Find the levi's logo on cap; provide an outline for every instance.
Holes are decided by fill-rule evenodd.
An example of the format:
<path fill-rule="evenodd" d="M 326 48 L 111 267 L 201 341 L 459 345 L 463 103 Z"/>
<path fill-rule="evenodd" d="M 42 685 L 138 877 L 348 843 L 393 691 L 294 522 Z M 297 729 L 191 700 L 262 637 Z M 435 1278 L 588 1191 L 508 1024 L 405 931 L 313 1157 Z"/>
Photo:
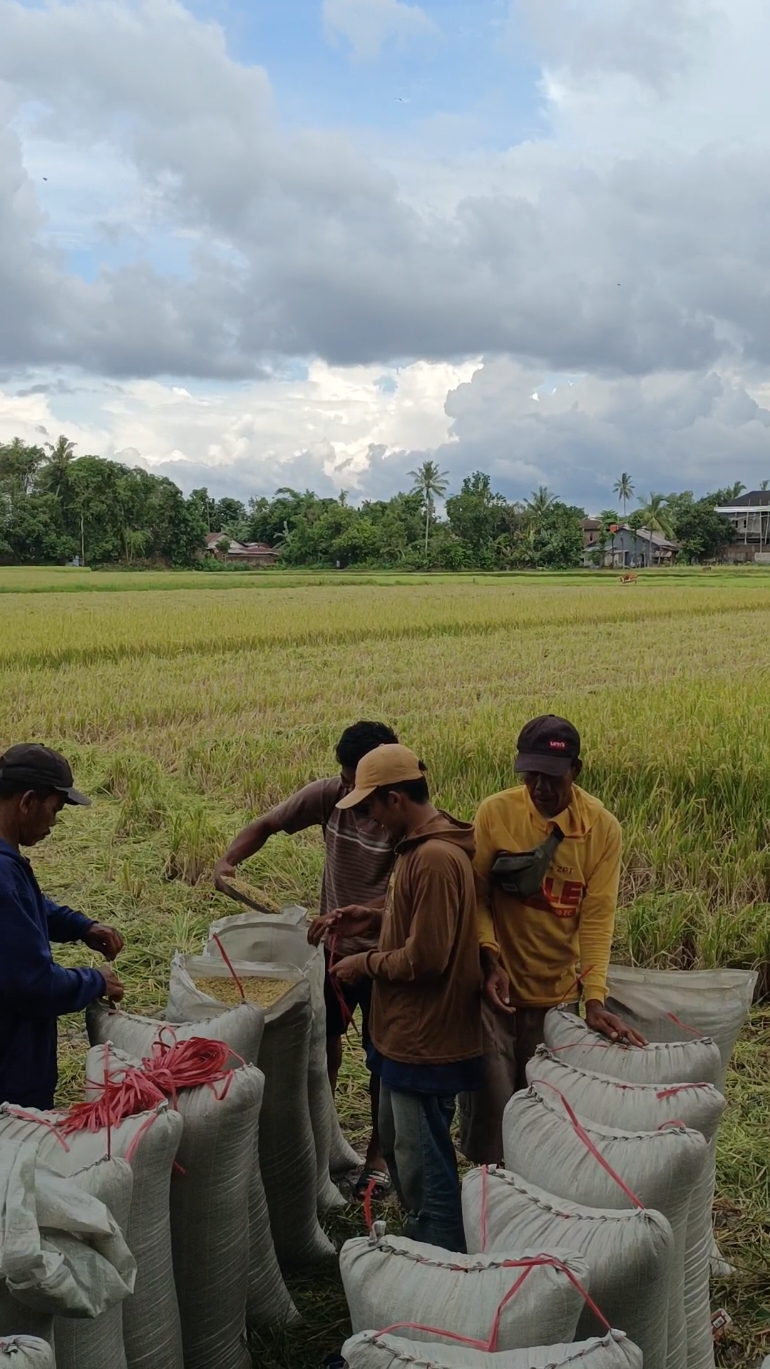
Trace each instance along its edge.
<path fill-rule="evenodd" d="M 562 740 L 551 739 L 548 744 L 551 750 L 566 750 L 566 742 Z"/>

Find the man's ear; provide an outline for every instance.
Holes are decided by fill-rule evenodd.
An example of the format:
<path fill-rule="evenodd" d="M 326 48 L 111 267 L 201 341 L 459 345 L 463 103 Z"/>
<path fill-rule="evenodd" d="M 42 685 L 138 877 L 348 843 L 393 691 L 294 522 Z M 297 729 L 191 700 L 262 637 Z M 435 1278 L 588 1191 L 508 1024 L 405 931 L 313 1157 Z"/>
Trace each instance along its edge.
<path fill-rule="evenodd" d="M 583 768 L 583 764 L 581 758 L 577 758 L 574 763 L 572 768 L 573 770 L 573 776 L 576 780 L 581 774 Z"/>

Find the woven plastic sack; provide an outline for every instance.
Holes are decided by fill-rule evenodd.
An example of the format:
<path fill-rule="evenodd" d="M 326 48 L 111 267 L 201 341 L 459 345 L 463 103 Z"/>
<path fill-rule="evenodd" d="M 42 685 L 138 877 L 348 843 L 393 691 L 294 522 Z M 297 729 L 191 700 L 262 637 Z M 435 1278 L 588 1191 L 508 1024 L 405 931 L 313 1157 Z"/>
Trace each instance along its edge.
<path fill-rule="evenodd" d="M 316 1149 L 318 1209 L 321 1213 L 344 1206 L 344 1199 L 332 1181 L 329 1172 L 332 1114 L 336 1112 L 328 1077 L 326 1047 L 326 1013 L 324 992 L 325 964 L 323 947 L 308 944 L 306 926 L 285 922 L 282 918 L 256 914 L 245 914 L 222 919 L 210 925 L 208 942 L 203 956 L 221 962 L 220 943 L 231 960 L 243 963 L 281 963 L 293 965 L 306 977 L 310 986 L 312 1018 L 308 1076 L 308 1101 Z"/>
<path fill-rule="evenodd" d="M 498 1167 L 471 1170 L 462 1181 L 463 1222 L 469 1251 L 489 1253 L 520 1248 L 569 1249 L 583 1257 L 589 1270 L 591 1297 L 613 1327 L 625 1333 L 643 1353 L 645 1369 L 666 1369 L 669 1290 L 674 1247 L 672 1230 L 667 1220 L 655 1211 L 634 1209 L 626 1211 L 590 1208 L 557 1197 Z M 576 1334 L 589 1339 L 604 1330 L 589 1307 L 582 1309 Z"/>
<path fill-rule="evenodd" d="M 687 1041 L 698 1035 L 716 1040 L 721 1056 L 721 1074 L 715 1082 L 724 1093 L 727 1069 L 733 1050 L 748 1017 L 757 980 L 757 971 L 732 970 L 682 971 L 666 971 L 610 966 L 608 977 L 611 1010 L 620 1013 L 651 1042 Z"/>
<path fill-rule="evenodd" d="M 631 1083 L 674 1084 L 685 1082 L 707 1082 L 718 1085 L 721 1075 L 721 1057 L 718 1045 L 712 1039 L 691 1037 L 685 1041 L 666 1043 L 651 1043 L 644 1047 L 633 1047 L 611 1042 L 589 1028 L 576 1014 L 554 1008 L 546 1015 L 544 1033 L 545 1045 L 573 1065 Z"/>
<path fill-rule="evenodd" d="M 173 1275 L 169 1212 L 170 1177 L 183 1128 L 181 1116 L 162 1103 L 152 1111 L 127 1118 L 112 1130 L 92 1133 L 84 1131 L 67 1137 L 67 1150 L 61 1144 L 55 1127 L 66 1114 L 54 1112 L 38 1113 L 31 1109 L 21 1114 L 5 1103 L 0 1109 L 0 1141 L 6 1138 L 16 1143 L 33 1136 L 44 1163 L 61 1175 L 74 1174 L 108 1155 L 129 1160 L 134 1178 L 130 1212 L 126 1236 L 137 1266 L 134 1294 L 123 1304 L 123 1335 L 128 1369 L 183 1369 L 181 1330 Z"/>
<path fill-rule="evenodd" d="M 715 1142 L 717 1129 L 726 1105 L 724 1097 L 712 1085 L 692 1083 L 666 1086 L 630 1084 L 575 1067 L 541 1046 L 527 1068 L 529 1084 L 544 1082 L 567 1099 L 581 1116 L 606 1125 L 613 1125 L 620 1119 L 626 1129 L 652 1131 L 677 1121 L 701 1133 L 707 1142 Z M 714 1355 L 709 1300 L 709 1265 L 711 1245 L 711 1213 L 714 1189 L 714 1145 L 710 1143 L 702 1175 L 692 1192 L 687 1227 L 684 1272 L 684 1296 L 687 1327 L 688 1369 L 713 1369 Z"/>
<path fill-rule="evenodd" d="M 127 1369 L 123 1337 L 123 1305 L 118 1302 L 94 1319 L 80 1320 L 58 1317 L 54 1321 L 54 1335 L 57 1369 L 102 1369 L 107 1364 L 113 1369 Z M 133 1172 L 126 1160 L 105 1158 L 71 1175 L 70 1181 L 103 1202 L 124 1234 L 127 1229 L 133 1190 Z"/>
<path fill-rule="evenodd" d="M 4 1369 L 55 1369 L 53 1352 L 49 1344 L 44 1339 L 23 1335 L 14 1335 L 0 1337 L 0 1366 Z"/>
<path fill-rule="evenodd" d="M 271 978 L 291 982 L 294 986 L 265 1011 L 265 1026 L 258 1063 L 265 1077 L 265 1090 L 259 1135 L 259 1157 L 274 1243 L 281 1270 L 297 1270 L 334 1255 L 334 1248 L 318 1224 L 316 1199 L 317 1181 L 315 1145 L 309 1111 L 307 1081 L 312 1017 L 309 982 L 293 965 L 262 966 L 257 976 L 252 965 L 233 962 L 238 978 Z M 218 966 L 211 958 L 176 955 L 172 961 L 167 1018 L 179 1021 L 211 1016 L 219 1005 L 196 987 L 195 978 L 229 977 L 227 965 Z"/>
<path fill-rule="evenodd" d="M 86 1012 L 89 1037 L 93 1044 L 110 1042 L 129 1057 L 139 1059 L 149 1056 L 155 1043 L 186 1040 L 195 1037 L 222 1041 L 231 1047 L 233 1054 L 230 1065 L 235 1068 L 241 1060 L 256 1064 L 264 1031 L 264 1014 L 259 1006 L 247 1004 L 223 1012 L 218 1016 L 197 1022 L 170 1026 L 167 1022 L 141 1017 L 111 1009 L 101 1002 L 91 1006 Z M 249 1256 L 249 1279 L 246 1312 L 247 1325 L 255 1329 L 296 1320 L 298 1314 L 286 1287 L 277 1261 L 260 1166 L 258 1134 L 253 1157 L 253 1168 L 249 1198 L 250 1249 Z"/>
<path fill-rule="evenodd" d="M 401 1237 L 385 1236 L 377 1238 L 359 1238 L 346 1241 L 340 1254 L 340 1269 L 354 1334 L 367 1329 L 395 1332 L 415 1341 L 451 1341 L 458 1336 L 484 1343 L 490 1352 L 523 1348 L 536 1340 L 571 1341 L 584 1303 L 589 1275 L 586 1263 L 572 1252 L 556 1249 L 546 1252 L 536 1249 L 486 1255 L 459 1254 Z"/>
<path fill-rule="evenodd" d="M 181 1321 L 185 1369 L 250 1369 L 251 1362 L 246 1343 L 245 1314 L 248 1285 L 249 1241 L 249 1196 L 264 1080 L 256 1066 L 245 1066 L 233 1071 L 226 1083 L 179 1090 L 174 1103 L 185 1122 L 171 1185 L 170 1206 L 173 1268 Z M 93 1098 L 102 1092 L 96 1082 L 108 1076 L 117 1081 L 127 1065 L 142 1066 L 125 1054 L 100 1046 L 90 1049 L 87 1060 L 87 1079 L 95 1081 L 88 1090 Z"/>
<path fill-rule="evenodd" d="M 503 1117 L 503 1138 L 506 1167 L 521 1175 L 525 1180 L 585 1206 L 601 1208 L 645 1207 L 663 1214 L 670 1223 L 675 1240 L 669 1303 L 667 1369 L 685 1369 L 687 1358 L 687 1337 L 684 1303 L 684 1264 L 691 1193 L 702 1176 L 707 1157 L 707 1143 L 699 1132 L 680 1127 L 634 1132 L 607 1127 L 575 1115 L 570 1105 L 538 1084 L 511 1097 Z"/>
<path fill-rule="evenodd" d="M 470 1348 L 433 1343 L 428 1346 L 395 1336 L 369 1331 L 354 1336 L 343 1345 L 342 1355 L 349 1369 L 418 1369 L 643 1369 L 642 1353 L 623 1333 L 613 1330 L 601 1339 L 596 1338 L 585 1342 L 547 1346 L 492 1354 Z"/>

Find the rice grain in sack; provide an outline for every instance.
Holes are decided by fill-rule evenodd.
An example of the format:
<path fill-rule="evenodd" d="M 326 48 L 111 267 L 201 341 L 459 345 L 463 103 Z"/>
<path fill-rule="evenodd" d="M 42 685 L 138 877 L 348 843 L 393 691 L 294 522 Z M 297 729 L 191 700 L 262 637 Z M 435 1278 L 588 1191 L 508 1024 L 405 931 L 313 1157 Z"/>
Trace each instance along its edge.
<path fill-rule="evenodd" d="M 240 1061 L 256 1064 L 264 1030 L 264 1012 L 254 1004 L 242 1004 L 233 1009 L 221 1011 L 220 1015 L 192 1024 L 176 1024 L 172 1027 L 167 1022 L 141 1017 L 109 1008 L 101 1002 L 93 1005 L 86 1011 L 89 1036 L 92 1043 L 111 1043 L 131 1058 L 140 1059 L 149 1056 L 157 1042 L 171 1043 L 197 1037 L 225 1042 L 234 1052 L 229 1065 L 236 1068 Z M 258 1137 L 257 1133 L 249 1198 L 250 1247 L 246 1323 L 255 1329 L 294 1320 L 297 1313 L 278 1266 L 260 1167 Z"/>
<path fill-rule="evenodd" d="M 0 1366 L 4 1369 L 55 1369 L 52 1347 L 45 1340 L 25 1335 L 12 1335 L 0 1337 Z"/>
<path fill-rule="evenodd" d="M 233 1071 L 226 1081 L 178 1091 L 175 1102 L 185 1125 L 171 1182 L 170 1205 L 173 1268 L 181 1321 L 185 1369 L 250 1369 L 251 1360 L 245 1342 L 245 1313 L 248 1284 L 249 1242 L 249 1194 L 264 1078 L 255 1066 L 243 1066 Z M 92 1047 L 87 1060 L 87 1078 L 98 1082 L 108 1073 L 116 1081 L 127 1065 L 138 1064 L 125 1055 L 116 1056 L 106 1047 Z M 100 1090 L 92 1086 L 91 1094 L 98 1097 Z"/>
<path fill-rule="evenodd" d="M 68 1151 L 63 1149 L 53 1129 L 67 1114 L 26 1112 L 17 1117 L 9 1104 L 0 1107 L 0 1139 L 20 1140 L 33 1135 L 45 1164 L 60 1174 L 75 1173 L 107 1156 L 129 1160 L 133 1174 L 133 1189 L 126 1238 L 137 1265 L 134 1293 L 123 1305 L 123 1336 L 128 1369 L 183 1369 L 181 1330 L 173 1273 L 169 1211 L 170 1176 L 183 1129 L 182 1117 L 163 1103 L 152 1111 L 128 1117 L 108 1132 L 79 1132 L 67 1137 Z"/>
<path fill-rule="evenodd" d="M 543 1252 L 540 1248 L 485 1255 L 458 1254 L 405 1238 L 387 1235 L 379 1238 L 355 1238 L 344 1243 L 340 1256 L 340 1269 L 354 1333 L 370 1329 L 394 1332 L 416 1341 L 447 1341 L 457 1337 L 483 1342 L 490 1352 L 522 1348 L 536 1341 L 567 1341 L 573 1339 L 589 1278 L 586 1262 L 572 1252 L 559 1249 Z"/>
<path fill-rule="evenodd" d="M 233 967 L 241 982 L 274 980 L 290 986 L 265 1012 L 265 1028 L 259 1055 L 259 1066 L 265 1077 L 265 1092 L 259 1134 L 259 1159 L 278 1262 L 283 1271 L 299 1269 L 334 1255 L 334 1248 L 318 1224 L 316 1199 L 317 1179 L 315 1145 L 310 1118 L 307 1082 L 312 1017 L 309 981 L 292 965 L 263 966 L 256 976 L 251 965 L 233 962 Z M 211 958 L 176 955 L 172 963 L 167 1017 L 178 1021 L 211 1014 L 218 1004 L 198 988 L 195 980 L 233 982 L 227 965 L 218 965 Z"/>
<path fill-rule="evenodd" d="M 665 1043 L 650 1042 L 646 1047 L 633 1047 L 611 1042 L 591 1029 L 575 1013 L 553 1009 L 546 1014 L 544 1033 L 545 1045 L 573 1065 L 631 1083 L 668 1084 L 709 1082 L 718 1086 L 721 1075 L 721 1056 L 717 1043 L 712 1039 L 691 1037 L 684 1041 Z"/>
<path fill-rule="evenodd" d="M 231 961 L 254 964 L 284 963 L 295 966 L 309 981 L 313 1016 L 309 1056 L 308 1089 L 309 1108 L 316 1149 L 318 1211 L 323 1212 L 344 1206 L 344 1199 L 331 1180 L 329 1169 L 332 1121 L 332 1113 L 336 1114 L 328 1076 L 326 1048 L 326 1013 L 324 992 L 325 964 L 323 946 L 310 946 L 307 937 L 307 927 L 275 917 L 256 914 L 245 914 L 222 919 L 209 926 L 209 940 L 204 951 L 204 957 L 222 961 L 218 941 L 224 948 Z"/>
<path fill-rule="evenodd" d="M 114 1369 L 127 1369 L 123 1337 L 123 1303 L 117 1303 L 94 1319 L 84 1320 L 56 1317 L 54 1324 L 54 1334 L 57 1369 Z M 123 1159 L 105 1158 L 70 1176 L 72 1182 L 104 1203 L 123 1232 L 127 1231 L 133 1191 L 133 1173 L 129 1164 Z"/>
<path fill-rule="evenodd" d="M 643 1369 L 642 1352 L 621 1332 L 613 1330 L 603 1337 L 582 1342 L 539 1347 L 493 1354 L 475 1349 L 434 1343 L 428 1345 L 377 1332 L 367 1331 L 350 1338 L 343 1346 L 342 1355 L 349 1369 Z"/>
<path fill-rule="evenodd" d="M 701 1133 L 707 1142 L 713 1142 L 726 1105 L 724 1097 L 710 1084 L 649 1085 L 629 1084 L 577 1068 L 541 1046 L 527 1068 L 529 1084 L 544 1082 L 567 1099 L 581 1116 L 609 1126 L 621 1118 L 626 1129 L 652 1131 L 677 1122 Z M 702 1175 L 692 1192 L 687 1228 L 684 1271 L 684 1293 L 688 1346 L 688 1369 L 713 1369 L 714 1355 L 709 1300 L 709 1264 L 711 1244 L 711 1212 L 714 1188 L 714 1146 L 710 1144 Z"/>
<path fill-rule="evenodd" d="M 583 1258 L 590 1272 L 591 1297 L 612 1327 L 624 1333 L 643 1352 L 645 1369 L 666 1369 L 669 1291 L 674 1247 L 672 1227 L 661 1214 L 646 1209 L 616 1210 L 590 1208 L 559 1198 L 505 1170 L 491 1167 L 472 1170 L 464 1176 L 462 1189 L 463 1221 L 469 1250 L 487 1253 L 520 1248 L 570 1249 Z M 576 1333 L 584 1339 L 601 1334 L 604 1327 L 587 1305 L 582 1310 Z"/>
<path fill-rule="evenodd" d="M 667 1369 L 685 1369 L 687 1358 L 687 1337 L 684 1307 L 684 1261 L 691 1194 L 702 1175 L 707 1156 L 707 1145 L 701 1133 L 683 1128 L 633 1132 L 603 1126 L 574 1113 L 570 1106 L 540 1084 L 512 1096 L 503 1115 L 503 1136 L 506 1167 L 537 1186 L 586 1206 L 605 1208 L 645 1207 L 661 1213 L 670 1221 L 675 1241 L 669 1304 Z"/>

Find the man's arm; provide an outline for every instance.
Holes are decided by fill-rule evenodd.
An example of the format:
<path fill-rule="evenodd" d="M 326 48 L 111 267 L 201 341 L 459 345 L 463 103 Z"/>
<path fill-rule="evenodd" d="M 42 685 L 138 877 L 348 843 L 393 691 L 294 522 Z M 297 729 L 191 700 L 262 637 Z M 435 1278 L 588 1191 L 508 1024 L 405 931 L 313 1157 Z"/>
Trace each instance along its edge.
<path fill-rule="evenodd" d="M 413 879 L 413 915 L 405 946 L 389 951 L 371 951 L 364 954 L 364 972 L 374 979 L 409 982 L 437 979 L 445 970 L 453 948 L 460 907 L 460 893 L 457 881 L 448 867 L 445 856 L 441 853 L 434 864 L 425 863 Z"/>
<path fill-rule="evenodd" d="M 588 1026 L 615 1041 L 623 1041 L 640 1047 L 646 1044 L 645 1038 L 618 1017 L 605 1009 L 604 1004 L 607 993 L 607 979 L 619 886 L 622 848 L 622 833 L 618 823 L 613 821 L 600 858 L 589 880 L 580 911 L 579 938 L 583 991 Z"/>
<path fill-rule="evenodd" d="M 52 960 L 49 944 L 42 932 L 23 889 L 6 887 L 3 891 L 0 931 L 3 949 L 0 958 L 0 999 L 13 1011 L 24 1017 L 50 1017 L 78 1011 L 94 999 L 103 995 L 106 987 L 104 974 L 94 969 L 64 969 Z M 91 925 L 86 918 L 82 920 L 87 926 Z"/>
<path fill-rule="evenodd" d="M 66 906 L 58 905 L 48 898 L 44 898 L 45 909 L 48 922 L 49 940 L 59 943 L 67 943 L 81 941 L 89 931 L 91 927 L 95 925 L 94 921 Z"/>
<path fill-rule="evenodd" d="M 491 1006 L 498 1012 L 510 1014 L 514 1011 L 509 1002 L 509 977 L 500 962 L 500 950 L 494 923 L 492 908 L 491 868 L 497 853 L 486 819 L 483 807 L 477 813 L 474 825 L 475 853 L 473 864 L 476 895 L 477 923 L 480 946 L 480 955 L 484 985 L 484 994 Z"/>
<path fill-rule="evenodd" d="M 332 807 L 336 781 L 319 780 L 311 783 L 265 814 L 248 824 L 235 838 L 228 849 L 215 866 L 215 879 L 233 877 L 237 866 L 261 850 L 270 838 L 280 832 L 292 834 L 326 822 Z"/>

